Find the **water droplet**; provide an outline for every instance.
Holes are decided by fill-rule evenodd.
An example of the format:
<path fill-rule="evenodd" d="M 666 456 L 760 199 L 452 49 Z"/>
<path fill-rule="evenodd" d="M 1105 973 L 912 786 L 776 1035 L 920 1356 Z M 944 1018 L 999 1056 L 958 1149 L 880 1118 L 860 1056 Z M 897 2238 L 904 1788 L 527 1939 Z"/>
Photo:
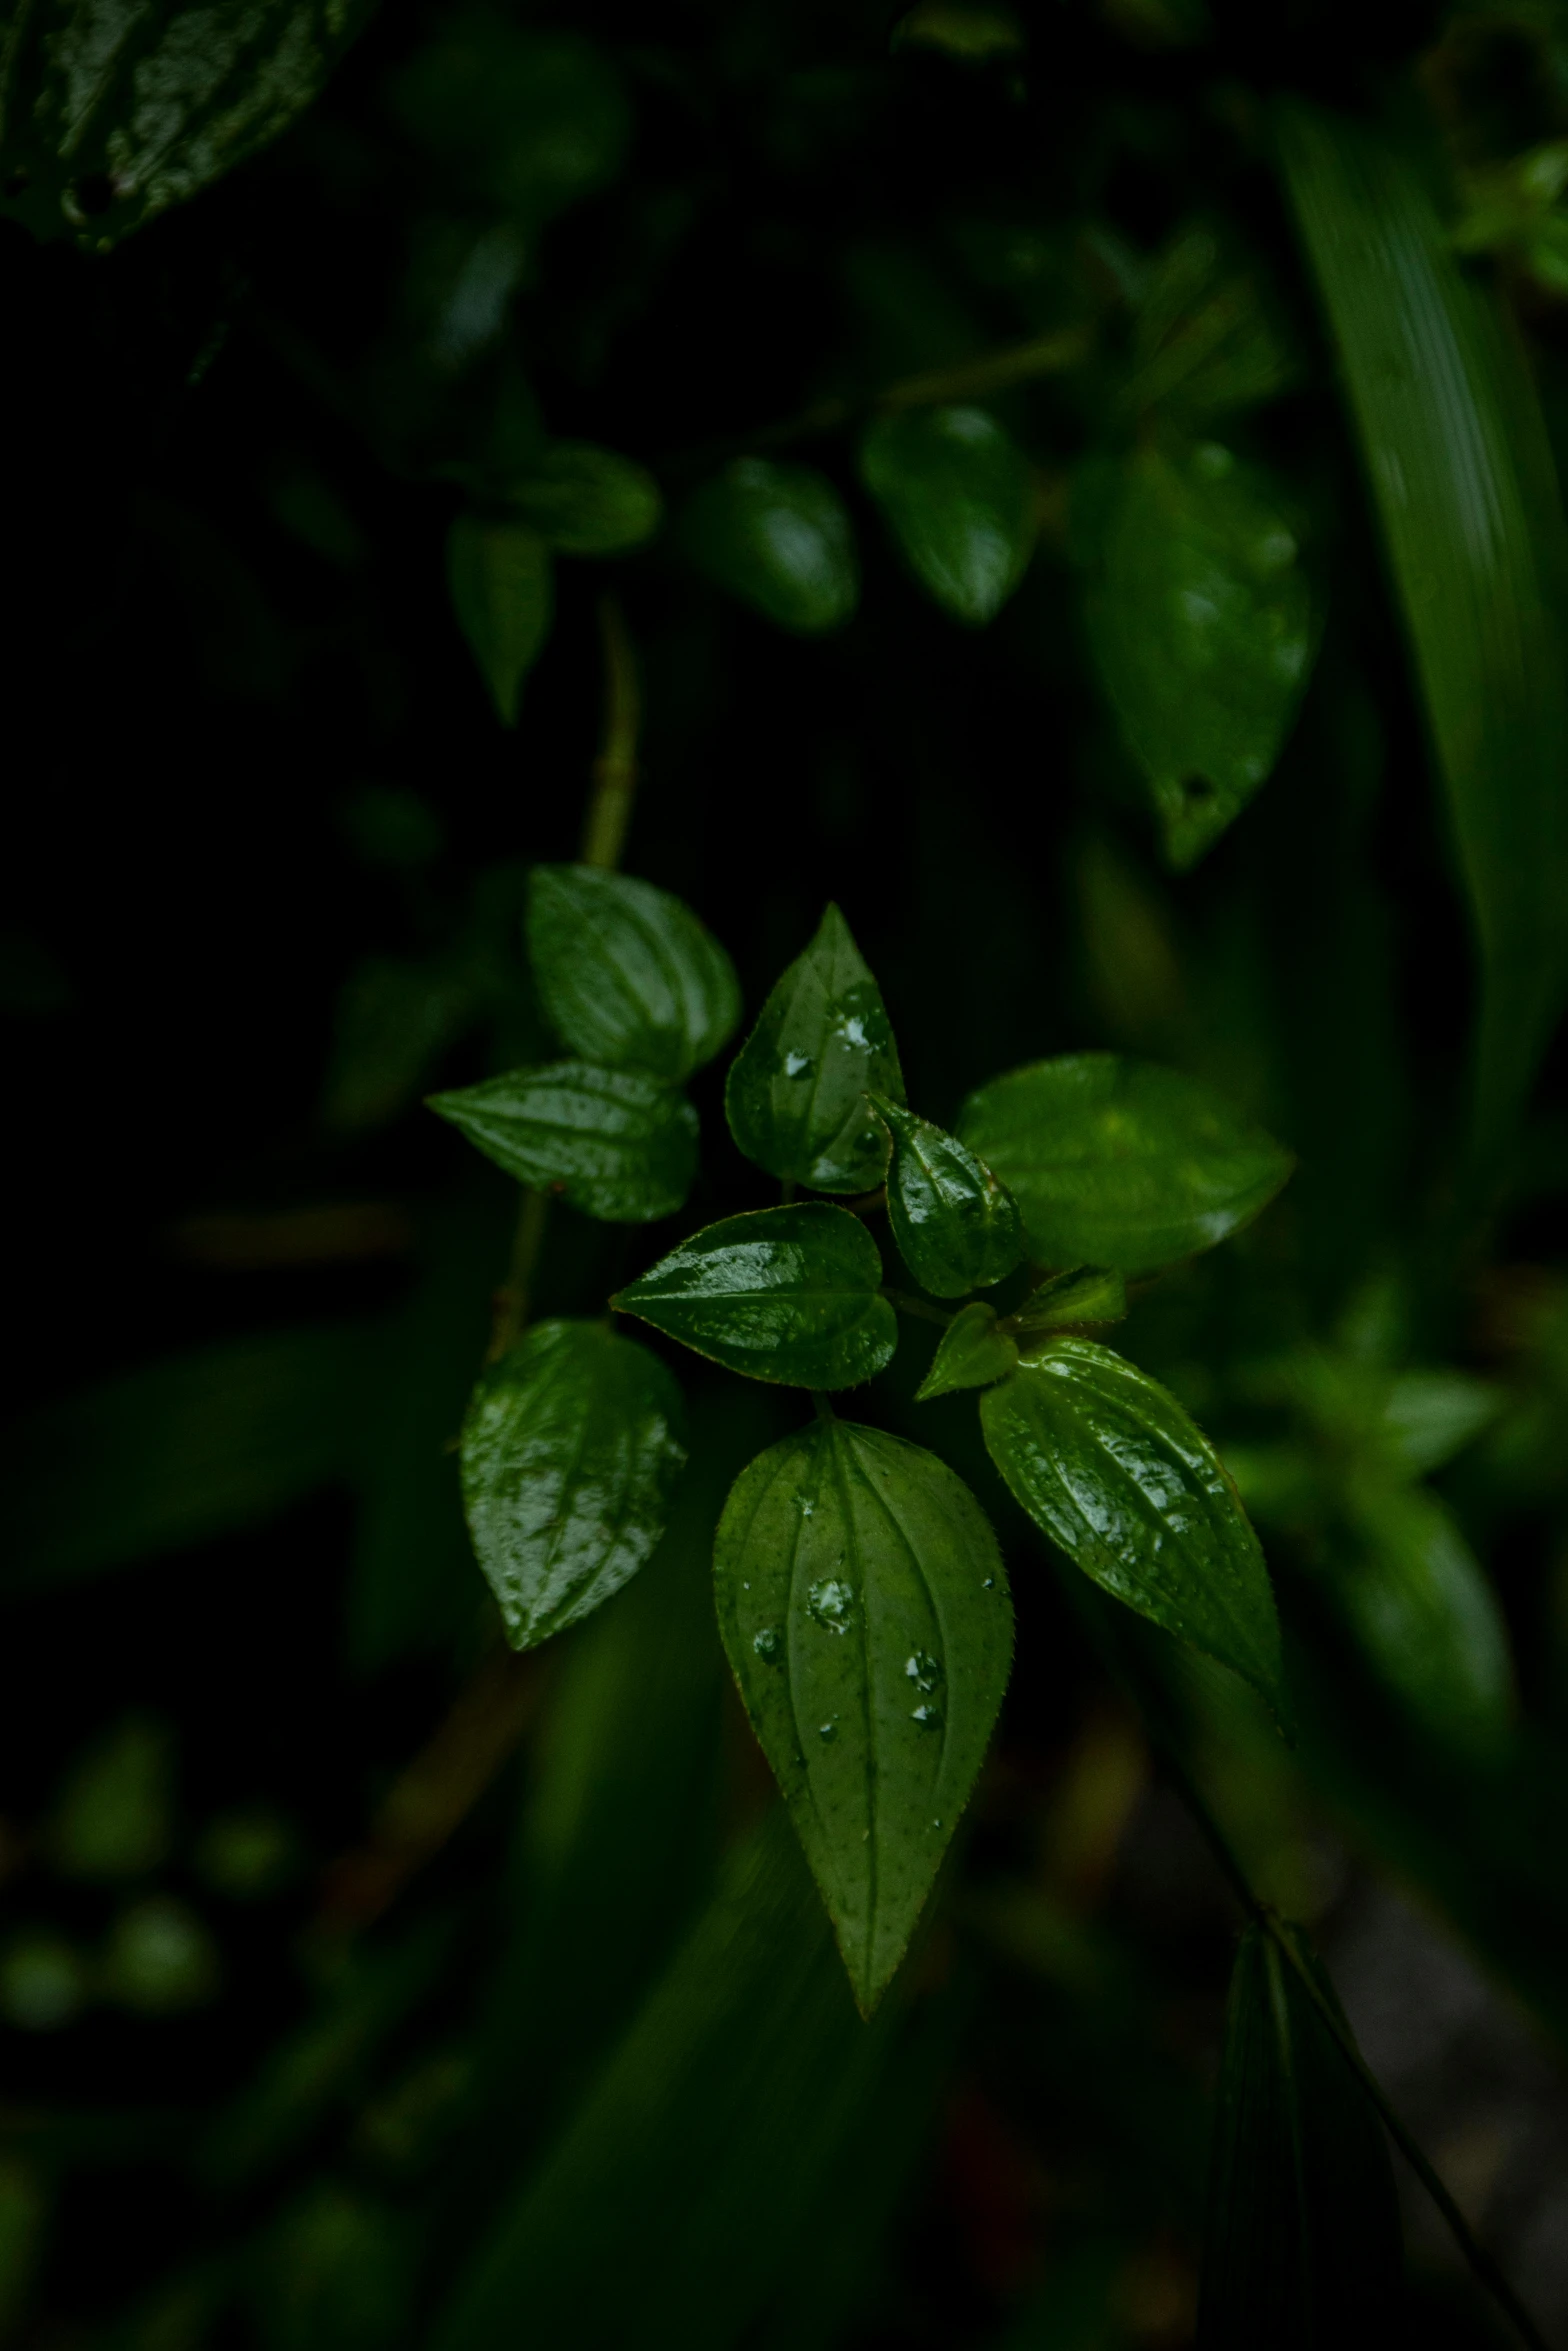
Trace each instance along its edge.
<path fill-rule="evenodd" d="M 912 1718 L 921 1728 L 929 1730 L 939 1730 L 944 1722 L 940 1709 L 930 1703 L 924 1703 L 912 1709 Z"/>
<path fill-rule="evenodd" d="M 815 1510 L 815 1503 L 811 1498 L 803 1494 L 797 1494 L 795 1500 L 798 1511 L 803 1519 L 813 1517 Z"/>
<path fill-rule="evenodd" d="M 752 1645 L 755 1654 L 765 1663 L 776 1664 L 780 1661 L 783 1649 L 782 1632 L 776 1627 L 763 1627 L 754 1636 Z"/>
<path fill-rule="evenodd" d="M 818 1738 L 825 1743 L 833 1741 L 837 1737 L 838 1718 L 833 1717 L 818 1726 Z"/>
<path fill-rule="evenodd" d="M 857 1015 L 844 1016 L 838 1024 L 838 1033 L 851 1045 L 863 1048 L 868 1044 L 863 1017 Z"/>
<path fill-rule="evenodd" d="M 995 1577 L 988 1577 L 983 1580 L 982 1588 L 989 1591 L 995 1587 Z"/>
<path fill-rule="evenodd" d="M 812 1062 L 809 1056 L 790 1050 L 784 1057 L 784 1071 L 787 1077 L 798 1079 L 808 1076 L 812 1068 Z"/>
<path fill-rule="evenodd" d="M 814 1584 L 808 1589 L 807 1609 L 814 1621 L 825 1630 L 841 1635 L 847 1630 L 854 1614 L 855 1596 L 853 1588 L 848 1582 L 838 1578 L 828 1578 Z"/>
<path fill-rule="evenodd" d="M 939 1660 L 924 1651 L 916 1649 L 905 1662 L 904 1673 L 920 1691 L 928 1694 L 934 1691 L 943 1679 L 943 1669 Z"/>
<path fill-rule="evenodd" d="M 943 1827 L 943 1821 L 939 1818 L 935 1818 L 932 1823 L 933 1828 L 939 1830 Z"/>
<path fill-rule="evenodd" d="M 743 1590 L 749 1591 L 751 1587 L 749 1581 L 743 1580 Z"/>

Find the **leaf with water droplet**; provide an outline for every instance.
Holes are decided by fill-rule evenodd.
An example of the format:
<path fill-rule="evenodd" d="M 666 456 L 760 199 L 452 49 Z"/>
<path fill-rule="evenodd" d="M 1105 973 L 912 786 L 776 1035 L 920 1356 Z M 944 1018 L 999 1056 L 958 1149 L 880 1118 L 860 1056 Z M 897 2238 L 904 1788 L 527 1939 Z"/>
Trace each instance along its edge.
<path fill-rule="evenodd" d="M 905 1090 L 894 1039 L 880 992 L 837 906 L 829 904 L 813 941 L 777 981 L 729 1072 L 725 1108 L 735 1142 L 747 1157 L 780 1179 L 843 1195 L 868 1191 L 881 1182 L 888 1163 L 888 1135 L 865 1099 L 869 1090 L 901 1105 Z"/>
<path fill-rule="evenodd" d="M 584 1062 L 569 1061 L 511 1071 L 471 1087 L 430 1097 L 428 1106 L 456 1126 L 489 1158 L 523 1183 L 558 1188 L 573 1207 L 607 1222 L 647 1222 L 672 1214 L 683 1204 L 696 1172 L 697 1120 L 695 1111 L 678 1090 L 640 1071 L 603 1069 Z"/>
<path fill-rule="evenodd" d="M 880 1291 L 881 1261 L 875 1244 L 859 1219 L 839 1207 L 817 1201 L 734 1216 L 699 1231 L 614 1298 L 616 1310 L 637 1315 L 694 1350 L 746 1376 L 815 1389 L 839 1389 L 868 1379 L 890 1359 L 897 1344 L 897 1316 Z"/>
<path fill-rule="evenodd" d="M 887 1183 L 888 1210 L 895 1239 L 908 1268 L 925 1290 L 938 1297 L 954 1297 L 1000 1282 L 1023 1258 L 1023 1229 L 1018 1207 L 1003 1183 L 956 1138 L 875 1092 L 867 1098 L 894 1141 Z"/>
<path fill-rule="evenodd" d="M 453 609 L 491 695 L 498 716 L 507 727 L 516 724 L 523 682 L 545 645 L 553 614 L 553 579 L 550 553 L 537 533 L 515 523 L 494 520 L 476 513 L 463 513 L 451 524 L 447 552 L 448 580 Z"/>
<path fill-rule="evenodd" d="M 996 1540 L 978 1503 L 955 1473 L 930 1453 L 883 1433 L 835 1419 L 816 1423 L 767 1450 L 741 1474 L 726 1505 L 714 1551 L 720 1629 L 747 1711 L 781 1786 L 830 1913 L 858 2003 L 869 2013 L 899 1963 L 978 1770 L 1006 1687 L 1012 1647 L 1012 1614 Z M 776 1624 L 784 1629 L 782 1670 L 759 1659 L 755 1635 Z"/>
<path fill-rule="evenodd" d="M 959 1120 L 959 1136 L 1012 1189 L 1024 1218 L 1033 1258 L 1046 1265 L 1102 1267 L 1132 1273 L 1150 1271 L 1211 1247 L 1252 1220 L 1282 1187 L 1294 1164 L 1291 1154 L 1207 1087 L 1173 1070 L 1111 1053 L 1089 1053 L 1034 1063 L 1006 1074 L 970 1095 Z"/>
<path fill-rule="evenodd" d="M 587 866 L 543 866 L 530 874 L 526 929 L 530 960 L 547 1016 L 564 1043 L 586 1060 L 611 1067 L 636 1066 L 671 1081 L 680 1082 L 718 1053 L 738 1025 L 741 1009 L 739 985 L 730 956 L 682 900 L 646 882 Z"/>
<path fill-rule="evenodd" d="M 1023 1342 L 1038 1334 L 1074 1327 L 1110 1325 L 1125 1319 L 1127 1308 L 1125 1279 L 1120 1272 L 1083 1266 L 1051 1277 L 1036 1287 L 1006 1322 L 1005 1329 Z"/>
<path fill-rule="evenodd" d="M 1285 1716 L 1279 1626 L 1263 1554 L 1231 1480 L 1208 1440 L 1169 1393 L 1126 1359 L 1093 1341 L 1062 1337 L 981 1398 L 980 1415 L 987 1448 L 1018 1502 L 1092 1581 L 1134 1610 L 1231 1667 L 1261 1692 L 1282 1720 Z"/>
<path fill-rule="evenodd" d="M 852 530 L 844 505 L 828 478 L 812 468 L 741 457 L 694 492 L 680 519 L 679 537 L 686 554 L 711 580 L 785 629 L 801 634 L 818 634 L 838 628 L 850 619 L 858 603 L 859 583 Z"/>
<path fill-rule="evenodd" d="M 983 1386 L 1010 1375 L 1019 1360 L 1016 1342 L 1000 1328 L 994 1307 L 978 1300 L 960 1310 L 944 1332 L 931 1366 L 915 1395 L 917 1401 L 926 1401 L 953 1391 Z"/>
<path fill-rule="evenodd" d="M 595 1322 L 558 1320 L 539 1323 L 480 1378 L 461 1431 L 461 1467 L 465 1510 L 479 1561 L 496 1595 L 513 1648 L 527 1649 L 595 1610 L 641 1568 L 663 1532 L 671 1490 L 686 1458 L 684 1401 L 672 1374 L 647 1349 Z"/>
<path fill-rule="evenodd" d="M 1034 484 L 1028 461 L 1004 428 L 983 409 L 964 406 L 910 410 L 879 417 L 868 429 L 860 449 L 860 473 L 909 565 L 936 600 L 957 619 L 978 627 L 991 620 L 1016 588 L 1028 564 L 1036 529 Z"/>

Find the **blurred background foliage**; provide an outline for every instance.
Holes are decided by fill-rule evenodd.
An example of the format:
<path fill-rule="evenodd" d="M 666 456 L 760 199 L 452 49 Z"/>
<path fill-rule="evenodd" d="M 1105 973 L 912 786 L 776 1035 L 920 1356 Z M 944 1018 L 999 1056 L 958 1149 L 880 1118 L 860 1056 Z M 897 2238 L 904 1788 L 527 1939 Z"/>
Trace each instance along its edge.
<path fill-rule="evenodd" d="M 973 1084 L 1044 1053 L 1111 1046 L 1203 1076 L 1295 1149 L 1298 1174 L 1257 1227 L 1136 1300 L 1126 1343 L 1215 1433 L 1269 1546 L 1302 1724 L 1291 1749 L 1222 1670 L 1143 1643 L 1169 1736 L 1264 1894 L 1313 1928 L 1368 2057 L 1552 2334 L 1568 2329 L 1568 1255 L 1568 1072 L 1551 1039 L 1568 949 L 1559 463 L 1568 428 L 1568 20 L 1550 0 L 1334 0 L 616 6 L 389 0 L 379 10 L 160 11 L 38 14 L 5 50 L 0 246 L 8 325 L 11 839 L 0 919 L 0 1002 L 12 1075 L 0 1682 L 0 2333 L 17 2344 L 127 2351 L 484 2351 L 503 2342 L 1108 2350 L 1192 2340 L 1212 2085 L 1238 1914 L 1105 1661 L 1103 1627 L 988 1472 L 961 1397 L 930 1408 L 1008 1547 L 1021 1644 L 1002 1730 L 932 1925 L 874 2025 L 857 2022 L 820 1908 L 722 1671 L 706 1570 L 726 1484 L 795 1408 L 685 1363 L 695 1455 L 660 1553 L 610 1608 L 534 1657 L 507 1659 L 460 1520 L 452 1445 L 506 1259 L 514 1193 L 418 1103 L 541 1050 L 518 924 L 527 864 L 575 855 L 602 716 L 601 598 L 614 595 L 643 678 L 642 775 L 625 864 L 691 900 L 738 959 L 750 1009 L 837 897 L 883 984 L 915 1099 L 948 1121 Z M 649 1244 L 554 1209 L 537 1308 L 591 1312 Z M 1433 2345 L 1497 2339 L 1419 2200 L 1407 2204 L 1412 2324 Z M 726 1138 L 713 1072 L 696 1082 L 708 1160 L 690 1222 L 765 1196 Z M 980 482 L 993 536 L 956 570 L 920 517 Z M 912 1434 L 916 1361 L 873 1390 L 866 1415 Z"/>

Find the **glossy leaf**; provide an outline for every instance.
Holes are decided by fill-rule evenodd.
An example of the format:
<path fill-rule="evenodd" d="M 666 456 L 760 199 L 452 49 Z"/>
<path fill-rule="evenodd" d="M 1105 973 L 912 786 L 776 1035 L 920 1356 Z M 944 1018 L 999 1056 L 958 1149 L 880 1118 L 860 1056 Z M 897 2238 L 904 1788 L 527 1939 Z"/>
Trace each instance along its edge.
<path fill-rule="evenodd" d="M 1460 1748 L 1494 1750 L 1505 1740 L 1515 1714 L 1515 1692 L 1507 1631 L 1496 1594 L 1446 1506 L 1428 1490 L 1365 1483 L 1353 1489 L 1349 1501 L 1349 1537 L 1329 1542 L 1327 1572 L 1333 1594 L 1371 1666 L 1438 1738 Z"/>
<path fill-rule="evenodd" d="M 544 448 L 531 470 L 506 482 L 505 501 L 517 518 L 560 554 L 602 556 L 626 552 L 654 536 L 662 516 L 662 498 L 656 479 L 640 464 L 618 453 L 589 444 L 558 442 Z"/>
<path fill-rule="evenodd" d="M 458 1127 L 486 1156 L 525 1184 L 554 1187 L 585 1214 L 612 1222 L 648 1222 L 673 1213 L 683 1204 L 697 1169 L 697 1117 L 683 1094 L 641 1071 L 603 1069 L 578 1060 L 511 1071 L 468 1088 L 429 1097 L 429 1107 Z"/>
<path fill-rule="evenodd" d="M 1089 1578 L 1134 1610 L 1231 1667 L 1282 1711 L 1280 1634 L 1263 1555 L 1229 1476 L 1206 1438 L 1171 1395 L 1129 1361 L 1093 1341 L 1064 1337 L 981 1397 L 982 1426 L 991 1456 L 1019 1503 Z"/>
<path fill-rule="evenodd" d="M 934 1455 L 880 1432 L 830 1418 L 770 1448 L 737 1479 L 715 1539 L 715 1580 L 721 1632 L 747 1711 L 780 1784 L 833 1922 L 859 2006 L 868 2014 L 898 1966 L 979 1768 L 1006 1686 L 1012 1649 L 1012 1615 L 1000 1553 L 985 1516 L 964 1483 Z"/>
<path fill-rule="evenodd" d="M 875 1093 L 867 1098 L 894 1141 L 887 1183 L 888 1210 L 894 1236 L 906 1264 L 921 1286 L 937 1297 L 954 1297 L 1001 1281 L 1023 1256 L 1023 1229 L 1016 1203 L 1006 1189 L 966 1147 L 942 1129 Z"/>
<path fill-rule="evenodd" d="M 1014 1192 L 1025 1220 L 1032 1256 L 1044 1265 L 1113 1267 L 1127 1274 L 1148 1271 L 1211 1247 L 1253 1219 L 1282 1186 L 1294 1165 L 1289 1153 L 1201 1083 L 1162 1067 L 1114 1054 L 1083 1054 L 1032 1064 L 996 1079 L 969 1097 L 959 1120 L 959 1135 Z"/>
<path fill-rule="evenodd" d="M 731 1217 L 700 1231 L 622 1291 L 612 1303 L 732 1370 L 769 1381 L 816 1389 L 837 1389 L 867 1380 L 891 1358 L 897 1343 L 896 1315 L 880 1293 L 881 1263 L 875 1244 L 856 1216 L 826 1203 L 806 1203 Z"/>
<path fill-rule="evenodd" d="M 1126 1317 L 1126 1282 L 1120 1273 L 1086 1266 L 1054 1276 L 1036 1287 L 1007 1321 L 1007 1329 L 1020 1339 L 1064 1329 L 1115 1324 Z"/>
<path fill-rule="evenodd" d="M 1292 524 L 1270 479 L 1215 442 L 1174 454 L 1149 445 L 1126 457 L 1112 476 L 1099 466 L 1081 478 L 1075 501 L 1076 536 L 1089 574 L 1084 603 L 1090 650 L 1124 743 L 1148 783 L 1169 863 L 1181 872 L 1193 866 L 1240 812 L 1278 760 L 1309 675 L 1317 641 L 1319 618 Z"/>
<path fill-rule="evenodd" d="M 523 683 L 545 643 L 553 616 L 553 586 L 550 555 L 543 539 L 531 529 L 465 512 L 454 520 L 448 538 L 448 578 L 453 609 L 504 725 L 516 724 Z"/>
<path fill-rule="evenodd" d="M 1333 2351 L 1341 2344 L 1392 2343 L 1402 2336 L 1402 2249 L 1398 2207 L 1382 2124 L 1322 2016 L 1266 1928 L 1252 1923 L 1242 1936 L 1228 1997 L 1213 2147 L 1197 2336 L 1201 2351 Z M 1298 1931 L 1288 1928 L 1332 2007 L 1338 2004 Z"/>
<path fill-rule="evenodd" d="M 969 407 L 912 409 L 880 417 L 867 429 L 860 451 L 860 473 L 910 566 L 938 603 L 961 621 L 980 626 L 994 618 L 1024 575 L 1035 537 L 1035 490 L 1029 463 L 1005 429 L 983 409 Z"/>
<path fill-rule="evenodd" d="M 1536 397 L 1513 339 L 1485 295 L 1461 273 L 1429 189 L 1426 162 L 1374 124 L 1290 101 L 1275 116 L 1284 175 L 1335 343 L 1404 620 L 1483 961 L 1476 1106 L 1483 1132 L 1517 1109 L 1562 1003 L 1568 952 L 1562 909 L 1568 890 L 1568 707 L 1559 606 L 1568 565 L 1561 499 Z"/>
<path fill-rule="evenodd" d="M 999 1326 L 995 1309 L 981 1300 L 962 1308 L 945 1330 L 929 1370 L 916 1393 L 916 1401 L 926 1401 L 949 1392 L 983 1386 L 1010 1375 L 1020 1360 L 1015 1340 Z"/>
<path fill-rule="evenodd" d="M 549 1020 L 567 1045 L 584 1059 L 610 1066 L 630 1065 L 679 1082 L 718 1053 L 738 1025 L 741 1009 L 740 987 L 729 955 L 683 901 L 648 883 L 588 866 L 535 866 L 530 877 L 526 935 L 533 971 Z"/>
<path fill-rule="evenodd" d="M 684 1404 L 673 1375 L 650 1351 L 596 1323 L 560 1320 L 539 1323 L 482 1375 L 462 1426 L 461 1452 L 464 1507 L 479 1561 L 494 1591 L 512 1647 L 526 1650 L 590 1613 L 622 1587 L 643 1565 L 664 1531 L 671 1489 L 686 1459 Z"/>
<path fill-rule="evenodd" d="M 870 1091 L 902 1104 L 904 1087 L 897 1051 L 879 989 L 836 905 L 828 905 L 813 941 L 778 980 L 728 1074 L 725 1101 L 730 1130 L 742 1152 L 772 1175 L 825 1191 L 852 1195 L 872 1189 L 882 1181 L 889 1157 L 887 1134 L 865 1098 Z"/>
<path fill-rule="evenodd" d="M 859 594 L 858 570 L 849 518 L 833 485 L 814 469 L 749 458 L 736 460 L 692 495 L 681 518 L 681 542 L 689 558 L 718 585 L 787 630 L 815 635 L 840 627 L 854 614 Z"/>

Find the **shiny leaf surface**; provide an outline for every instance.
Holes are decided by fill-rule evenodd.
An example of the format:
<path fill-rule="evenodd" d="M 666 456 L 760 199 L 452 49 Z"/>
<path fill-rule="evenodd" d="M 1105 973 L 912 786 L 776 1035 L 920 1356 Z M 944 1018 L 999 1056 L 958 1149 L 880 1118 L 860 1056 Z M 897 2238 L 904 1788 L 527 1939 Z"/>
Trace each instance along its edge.
<path fill-rule="evenodd" d="M 993 1081 L 968 1098 L 959 1121 L 959 1135 L 1012 1190 L 1022 1211 L 1034 1259 L 1053 1266 L 1095 1265 L 1132 1273 L 1148 1271 L 1211 1247 L 1253 1219 L 1281 1187 L 1294 1165 L 1289 1152 L 1204 1086 L 1170 1069 L 1113 1054 L 1083 1054 L 1029 1065 Z"/>
<path fill-rule="evenodd" d="M 1007 1322 L 1007 1329 L 1021 1339 L 1066 1328 L 1115 1324 L 1126 1317 L 1126 1283 L 1121 1273 L 1086 1267 L 1053 1276 L 1033 1290 Z"/>
<path fill-rule="evenodd" d="M 959 1311 L 944 1333 L 928 1373 L 916 1393 L 916 1401 L 926 1401 L 950 1392 L 986 1385 L 1011 1374 L 1020 1359 L 1015 1340 L 999 1327 L 995 1309 L 977 1300 Z"/>
<path fill-rule="evenodd" d="M 837 1420 L 821 1421 L 763 1453 L 737 1480 L 720 1524 L 714 1553 L 721 1634 L 747 1710 L 780 1785 L 831 1916 L 859 2006 L 868 2014 L 898 1966 L 978 1770 L 1005 1690 L 1011 1660 L 1012 1615 L 1000 1553 L 986 1518 L 964 1483 L 936 1457 L 895 1437 Z"/>
<path fill-rule="evenodd" d="M 860 448 L 860 473 L 909 565 L 939 604 L 961 621 L 980 626 L 993 618 L 1024 576 L 1035 536 L 1035 497 L 1031 467 L 1008 433 L 985 410 L 969 407 L 915 409 L 881 417 L 870 426 Z"/>
<path fill-rule="evenodd" d="M 559 1189 L 570 1203 L 587 1214 L 611 1222 L 647 1222 L 671 1214 L 683 1204 L 696 1172 L 697 1114 L 679 1091 L 640 1071 L 602 1069 L 583 1062 L 565 1061 L 508 1072 L 469 1088 L 429 1097 L 429 1106 L 460 1129 L 490 1159 L 524 1183 Z"/>
<path fill-rule="evenodd" d="M 531 529 L 465 512 L 454 519 L 447 542 L 448 580 L 453 609 L 503 724 L 516 724 L 523 683 L 546 642 L 553 614 L 553 584 L 550 555 L 543 539 Z"/>
<path fill-rule="evenodd" d="M 741 1009 L 740 987 L 729 955 L 682 900 L 643 881 L 580 865 L 535 867 L 530 877 L 526 935 L 533 971 L 549 1020 L 567 1045 L 584 1059 L 610 1066 L 632 1065 L 677 1082 L 717 1054 L 738 1025 Z"/>
<path fill-rule="evenodd" d="M 897 1343 L 896 1313 L 879 1292 L 882 1268 L 876 1245 L 856 1216 L 825 1203 L 809 1203 L 730 1217 L 699 1232 L 617 1295 L 615 1308 L 639 1317 L 731 1370 L 774 1382 L 817 1389 L 840 1389 L 865 1381 L 890 1360 Z"/>
<path fill-rule="evenodd" d="M 680 538 L 688 557 L 716 584 L 787 630 L 802 634 L 829 632 L 849 621 L 859 600 L 858 570 L 849 518 L 833 485 L 815 469 L 747 458 L 737 460 L 693 494 L 681 516 Z"/>
<path fill-rule="evenodd" d="M 910 1272 L 932 1296 L 953 1297 L 1000 1282 L 1022 1259 L 1024 1234 L 1017 1206 L 1005 1187 L 963 1144 L 940 1128 L 876 1094 L 867 1097 L 894 1141 L 887 1183 L 888 1210 L 895 1240 Z"/>
<path fill-rule="evenodd" d="M 646 468 L 621 454 L 589 444 L 558 442 L 545 447 L 532 469 L 506 482 L 505 501 L 517 518 L 560 554 L 601 556 L 624 552 L 643 543 L 659 529 L 663 501 L 657 482 Z"/>

